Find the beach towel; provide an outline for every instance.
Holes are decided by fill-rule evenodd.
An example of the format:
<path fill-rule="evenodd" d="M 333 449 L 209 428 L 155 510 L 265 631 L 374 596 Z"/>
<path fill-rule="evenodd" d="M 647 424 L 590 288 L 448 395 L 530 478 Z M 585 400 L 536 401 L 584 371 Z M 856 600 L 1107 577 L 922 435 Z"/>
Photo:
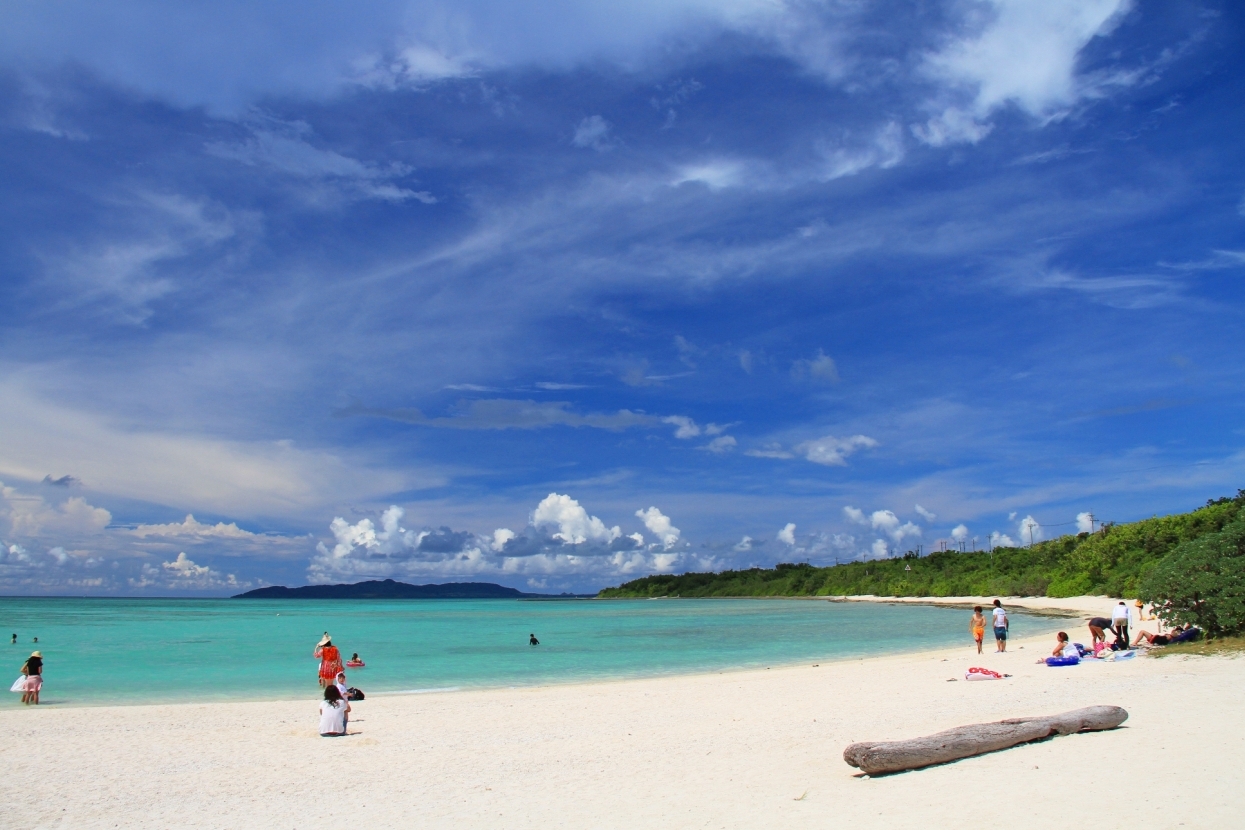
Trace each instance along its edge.
<path fill-rule="evenodd" d="M 25 685 L 27 676 L 23 675 L 18 677 L 18 678 L 11 687 L 9 691 L 24 693 L 26 690 Z"/>
<path fill-rule="evenodd" d="M 970 681 L 989 680 L 1001 679 L 1005 676 L 989 669 L 978 667 L 970 667 L 966 673 L 965 679 Z"/>

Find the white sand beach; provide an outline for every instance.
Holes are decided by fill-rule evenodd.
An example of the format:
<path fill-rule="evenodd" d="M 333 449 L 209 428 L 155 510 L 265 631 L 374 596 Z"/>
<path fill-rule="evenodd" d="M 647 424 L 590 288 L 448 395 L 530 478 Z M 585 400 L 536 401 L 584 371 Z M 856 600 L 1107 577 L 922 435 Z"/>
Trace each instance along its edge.
<path fill-rule="evenodd" d="M 1014 640 L 1006 654 L 977 655 L 966 630 L 963 648 L 735 673 L 530 688 L 371 697 L 355 706 L 350 737 L 329 740 L 316 735 L 316 700 L 111 707 L 20 707 L 14 698 L 0 712 L 5 826 L 166 828 L 465 827 L 667 828 L 942 827 L 973 825 L 1025 828 L 1088 827 L 1238 827 L 1245 800 L 1238 773 L 1245 765 L 1245 719 L 1239 710 L 1245 659 L 1173 656 L 1054 669 L 1034 663 L 1052 648 L 1053 637 Z M 1093 704 L 1123 705 L 1131 716 L 1119 731 L 1062 737 L 933 768 L 877 778 L 862 777 L 840 757 L 849 742 L 915 737 L 962 724 L 1063 711 Z M 1014 675 L 998 682 L 964 682 L 965 669 L 978 665 Z M 1068 610 L 1102 614 L 1103 598 L 1079 598 L 1061 603 Z M 1077 618 L 1066 627 L 1084 640 L 1085 625 Z"/>

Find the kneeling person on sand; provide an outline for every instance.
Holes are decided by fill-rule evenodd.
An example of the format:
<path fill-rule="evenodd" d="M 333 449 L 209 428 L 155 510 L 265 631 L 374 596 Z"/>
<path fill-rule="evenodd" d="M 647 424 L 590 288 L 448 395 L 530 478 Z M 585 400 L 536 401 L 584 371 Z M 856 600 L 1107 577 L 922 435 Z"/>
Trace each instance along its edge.
<path fill-rule="evenodd" d="M 320 735 L 324 737 L 337 736 L 343 736 L 347 734 L 348 717 L 351 710 L 350 704 L 343 697 L 337 686 L 331 684 L 325 687 L 324 699 L 320 704 Z"/>

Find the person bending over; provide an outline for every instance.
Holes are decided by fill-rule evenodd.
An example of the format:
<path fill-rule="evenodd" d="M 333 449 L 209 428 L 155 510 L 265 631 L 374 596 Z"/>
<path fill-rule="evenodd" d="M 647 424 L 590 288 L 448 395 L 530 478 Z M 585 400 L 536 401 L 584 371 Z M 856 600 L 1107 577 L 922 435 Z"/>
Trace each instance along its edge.
<path fill-rule="evenodd" d="M 1111 620 L 1103 617 L 1096 617 L 1089 620 L 1088 625 L 1092 640 L 1092 646 L 1100 642 L 1106 643 L 1106 632 L 1111 631 L 1114 635 L 1115 631 Z"/>

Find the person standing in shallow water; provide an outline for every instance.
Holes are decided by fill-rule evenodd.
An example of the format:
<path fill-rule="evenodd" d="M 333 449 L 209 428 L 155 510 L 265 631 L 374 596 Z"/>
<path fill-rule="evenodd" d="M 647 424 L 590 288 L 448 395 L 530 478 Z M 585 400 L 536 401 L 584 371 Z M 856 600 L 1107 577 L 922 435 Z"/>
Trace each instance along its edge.
<path fill-rule="evenodd" d="M 24 689 L 22 699 L 23 704 L 39 705 L 39 696 L 42 684 L 42 675 L 43 661 L 41 651 L 35 650 L 22 667 L 21 674 L 25 676 Z"/>
<path fill-rule="evenodd" d="M 1006 651 L 1006 643 L 1009 631 L 1009 621 L 1006 612 L 1003 608 L 1000 600 L 996 599 L 992 602 L 994 607 L 992 612 L 994 633 L 996 640 L 996 653 L 1001 653 Z"/>
<path fill-rule="evenodd" d="M 534 633 L 529 634 L 529 645 L 534 646 L 541 645 L 539 641 L 536 637 Z"/>
<path fill-rule="evenodd" d="M 318 674 L 319 686 L 324 687 L 334 684 L 337 674 L 344 671 L 339 650 L 333 645 L 329 633 L 325 632 L 312 655 L 321 661 Z"/>

